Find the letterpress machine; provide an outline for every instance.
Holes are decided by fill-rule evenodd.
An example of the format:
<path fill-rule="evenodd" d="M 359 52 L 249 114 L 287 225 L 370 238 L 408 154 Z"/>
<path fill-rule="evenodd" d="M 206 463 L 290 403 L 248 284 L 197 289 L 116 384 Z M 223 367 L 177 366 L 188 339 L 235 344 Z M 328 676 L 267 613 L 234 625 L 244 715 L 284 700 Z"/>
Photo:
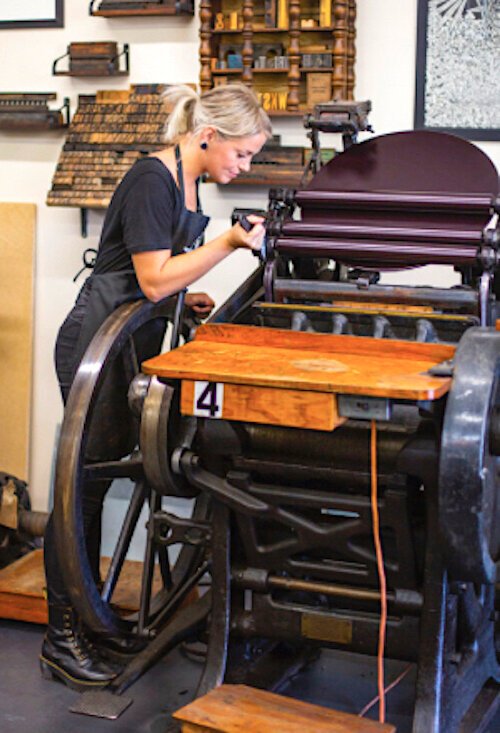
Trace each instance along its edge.
<path fill-rule="evenodd" d="M 98 333 L 78 374 L 65 417 L 58 460 L 60 522 L 71 524 L 65 563 L 75 602 L 89 626 L 105 634 L 138 636 L 171 645 L 208 619 L 208 649 L 199 694 L 226 680 L 273 688 L 321 647 L 377 655 L 382 602 L 388 604 L 384 657 L 417 663 L 414 733 L 444 733 L 479 730 L 496 703 L 500 677 L 495 586 L 500 537 L 500 506 L 498 486 L 500 333 L 495 330 L 499 232 L 498 175 L 490 160 L 472 144 L 450 135 L 417 130 L 380 136 L 350 147 L 318 171 L 303 191 L 273 193 L 263 263 L 206 324 L 198 327 L 183 346 L 144 361 L 139 374 L 136 337 L 146 321 L 166 317 L 161 305 L 127 304 Z M 82 545 L 78 486 L 84 475 L 104 480 L 127 476 L 133 483 L 130 506 L 103 589 L 94 585 Z M 148 544 L 139 612 L 127 618 L 113 610 L 112 593 L 142 504 L 149 505 Z M 105 388 L 108 370 L 123 358 L 130 367 L 118 426 L 124 439 L 92 446 L 93 424 L 105 422 L 92 414 L 95 397 Z M 450 265 L 460 284 L 450 287 L 384 284 L 384 274 L 427 265 Z M 174 612 L 200 580 L 210 575 L 212 586 L 180 615 Z M 374 513 L 378 513 L 386 592 L 382 591 L 375 546 Z M 155 555 L 163 582 L 160 592 L 150 592 Z M 166 507 L 164 496 L 190 507 L 184 514 Z M 174 564 L 171 550 L 177 544 L 181 549 Z"/>

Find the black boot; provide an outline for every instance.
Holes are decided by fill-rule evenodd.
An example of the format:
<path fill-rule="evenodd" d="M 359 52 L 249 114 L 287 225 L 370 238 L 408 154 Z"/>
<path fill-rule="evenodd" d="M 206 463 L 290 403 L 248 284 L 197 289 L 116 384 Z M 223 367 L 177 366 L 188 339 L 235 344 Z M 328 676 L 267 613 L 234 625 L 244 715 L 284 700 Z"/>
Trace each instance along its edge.
<path fill-rule="evenodd" d="M 49 604 L 49 625 L 42 646 L 40 661 L 42 675 L 48 679 L 54 678 L 58 679 L 73 689 L 80 691 L 107 686 L 118 673 L 118 669 L 102 660 L 94 647 L 80 630 L 78 621 L 72 608 L 68 606 L 60 606 Z"/>

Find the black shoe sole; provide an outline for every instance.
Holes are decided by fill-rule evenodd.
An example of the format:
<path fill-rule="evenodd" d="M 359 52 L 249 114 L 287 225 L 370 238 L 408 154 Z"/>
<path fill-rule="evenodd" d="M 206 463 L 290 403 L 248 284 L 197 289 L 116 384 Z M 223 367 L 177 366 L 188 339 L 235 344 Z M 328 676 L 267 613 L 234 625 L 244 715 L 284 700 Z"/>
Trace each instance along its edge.
<path fill-rule="evenodd" d="M 103 681 L 89 681 L 76 678 L 71 675 L 61 667 L 44 657 L 40 655 L 39 660 L 41 673 L 43 678 L 49 680 L 56 680 L 61 682 L 75 691 L 82 692 L 86 690 L 103 688 L 110 684 L 113 678 Z"/>

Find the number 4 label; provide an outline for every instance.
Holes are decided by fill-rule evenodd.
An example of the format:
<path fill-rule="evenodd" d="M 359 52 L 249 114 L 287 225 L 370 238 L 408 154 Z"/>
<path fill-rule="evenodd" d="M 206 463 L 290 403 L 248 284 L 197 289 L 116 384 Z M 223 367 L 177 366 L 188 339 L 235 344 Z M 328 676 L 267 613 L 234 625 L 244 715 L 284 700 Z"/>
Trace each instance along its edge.
<path fill-rule="evenodd" d="M 224 384 L 220 383 L 200 381 L 196 381 L 194 391 L 194 404 L 193 415 L 212 418 L 222 418 L 224 388 Z"/>

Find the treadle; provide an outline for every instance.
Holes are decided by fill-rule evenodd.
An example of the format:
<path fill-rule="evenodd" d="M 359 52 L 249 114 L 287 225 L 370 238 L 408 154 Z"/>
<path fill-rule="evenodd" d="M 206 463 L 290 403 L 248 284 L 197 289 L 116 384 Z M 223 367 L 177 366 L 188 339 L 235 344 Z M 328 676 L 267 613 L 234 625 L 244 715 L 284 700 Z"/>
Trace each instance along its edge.
<path fill-rule="evenodd" d="M 246 729 L 253 733 L 396 733 L 396 728 L 390 724 L 383 724 L 354 715 L 314 705 L 242 685 L 222 685 L 172 714 L 173 718 L 182 721 L 182 733 L 238 733 Z"/>
<path fill-rule="evenodd" d="M 79 714 L 90 715 L 101 718 L 113 720 L 117 719 L 133 702 L 132 698 L 125 697 L 111 694 L 105 690 L 92 690 L 85 692 L 79 696 L 77 700 L 69 709 L 70 712 Z"/>
<path fill-rule="evenodd" d="M 43 564 L 43 549 L 37 549 L 20 558 L 0 571 L 0 618 L 12 619 L 22 621 L 41 624 L 47 624 L 47 610 L 45 594 L 45 576 Z M 125 564 L 120 580 L 113 598 L 113 602 L 121 612 L 132 612 L 138 609 L 138 602 L 142 569 L 142 562 L 127 560 Z M 109 563 L 109 558 L 102 558 L 102 571 L 105 573 Z M 159 577 L 156 583 L 160 583 Z"/>

